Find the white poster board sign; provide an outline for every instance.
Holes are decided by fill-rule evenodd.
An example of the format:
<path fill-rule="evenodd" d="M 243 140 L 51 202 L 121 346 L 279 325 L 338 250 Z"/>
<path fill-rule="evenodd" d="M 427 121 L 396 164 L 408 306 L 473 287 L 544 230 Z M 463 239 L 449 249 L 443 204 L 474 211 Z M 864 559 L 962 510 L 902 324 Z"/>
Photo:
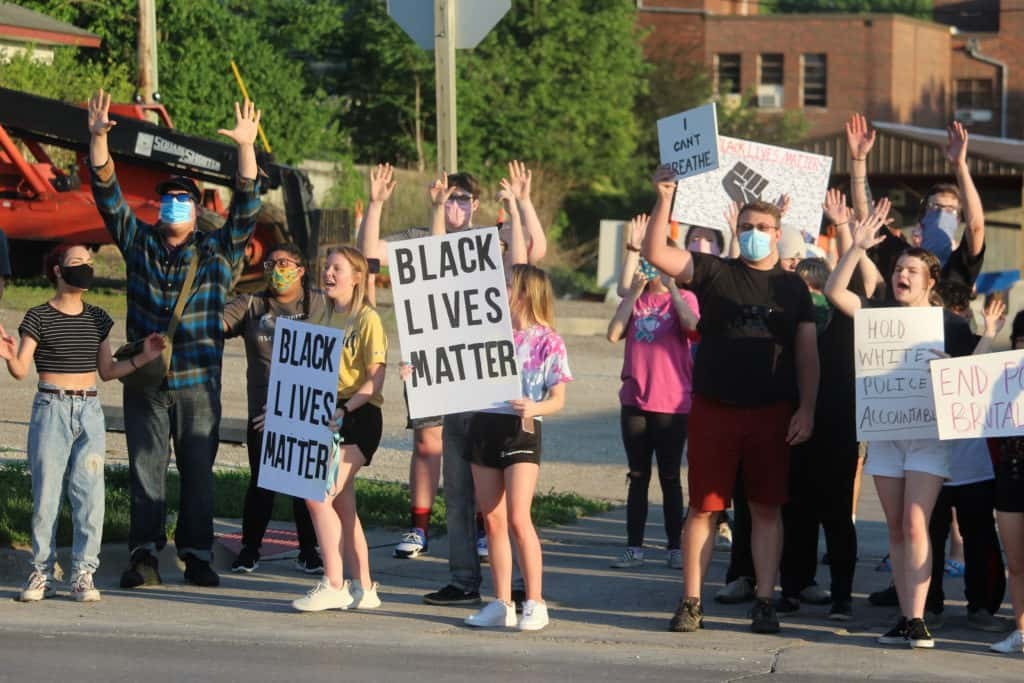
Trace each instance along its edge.
<path fill-rule="evenodd" d="M 718 169 L 678 181 L 671 219 L 682 223 L 718 229 L 728 234 L 732 233 L 724 215 L 733 201 L 743 204 L 758 199 L 774 202 L 784 193 L 792 199 L 789 210 L 781 223 L 815 238 L 818 234 L 832 163 L 831 157 L 723 136 L 718 136 Z"/>
<path fill-rule="evenodd" d="M 715 104 L 712 103 L 658 120 L 657 125 L 661 164 L 671 166 L 676 173 L 677 180 L 714 170 L 719 167 L 717 121 Z"/>
<path fill-rule="evenodd" d="M 944 348 L 943 313 L 940 307 L 887 307 L 859 310 L 855 317 L 855 353 L 857 441 L 900 440 L 937 438 L 938 434 L 928 363 L 936 357 L 932 350 Z"/>
<path fill-rule="evenodd" d="M 1005 352 L 938 360 L 931 363 L 931 377 L 933 385 L 939 436 L 942 440 L 984 437 L 1014 436 L 1024 434 L 1024 349 Z"/>
<path fill-rule="evenodd" d="M 406 383 L 410 416 L 414 418 L 499 407 L 509 400 L 520 398 L 522 393 L 513 337 L 504 270 L 497 227 L 467 230 L 452 234 L 388 243 L 388 259 L 402 359 L 413 365 L 413 377 Z"/>
<path fill-rule="evenodd" d="M 342 330 L 278 317 L 275 326 L 265 425 L 262 439 L 259 487 L 306 499 L 320 501 L 324 498 L 333 445 L 333 433 L 328 429 L 335 411 L 339 366 L 344 338 Z"/>

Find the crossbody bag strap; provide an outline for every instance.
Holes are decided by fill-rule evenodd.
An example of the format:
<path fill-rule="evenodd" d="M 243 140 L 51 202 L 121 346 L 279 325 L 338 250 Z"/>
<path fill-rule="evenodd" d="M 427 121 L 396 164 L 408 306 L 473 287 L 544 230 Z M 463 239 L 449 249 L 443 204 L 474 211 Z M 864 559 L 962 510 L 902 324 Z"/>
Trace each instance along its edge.
<path fill-rule="evenodd" d="M 173 341 L 176 330 L 180 322 L 185 304 L 190 296 L 198 266 L 199 256 L 199 250 L 196 248 L 191 259 L 183 286 L 178 296 L 174 310 L 166 334 L 169 340 Z"/>

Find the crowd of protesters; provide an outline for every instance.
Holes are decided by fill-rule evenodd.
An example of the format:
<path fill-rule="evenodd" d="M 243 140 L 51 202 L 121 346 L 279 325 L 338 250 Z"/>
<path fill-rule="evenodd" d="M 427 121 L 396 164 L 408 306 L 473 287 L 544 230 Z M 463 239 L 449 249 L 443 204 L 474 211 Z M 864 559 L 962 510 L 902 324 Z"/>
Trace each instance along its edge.
<path fill-rule="evenodd" d="M 607 328 L 609 342 L 625 341 L 619 394 L 621 435 L 628 479 L 625 550 L 610 566 L 627 570 L 644 566 L 648 492 L 655 464 L 663 500 L 666 564 L 682 571 L 683 590 L 668 628 L 688 633 L 704 627 L 703 589 L 714 547 L 731 548 L 730 565 L 720 602 L 752 601 L 751 629 L 761 634 L 781 631 L 780 617 L 809 604 L 829 604 L 828 620 L 849 620 L 858 551 L 855 508 L 861 472 L 872 475 L 887 523 L 892 586 L 871 601 L 899 606 L 898 622 L 878 639 L 881 644 L 931 648 L 944 616 L 945 541 L 954 527 L 962 535 L 968 626 L 1008 634 L 991 648 L 1004 653 L 1024 651 L 1024 438 L 857 442 L 854 394 L 854 316 L 862 307 L 943 307 L 945 348 L 936 357 L 987 353 L 1004 323 L 1005 303 L 997 297 L 985 306 L 980 334 L 972 333 L 970 300 L 985 254 L 985 216 L 967 164 L 968 132 L 954 122 L 945 151 L 956 181 L 932 186 L 908 235 L 892 223 L 888 199 L 873 201 L 865 169 L 876 138 L 864 118 L 854 114 L 847 125 L 852 200 L 835 188 L 825 196 L 823 241 L 806 240 L 812 226 L 782 227 L 790 198 L 734 205 L 726 217 L 732 231 L 692 225 L 679 243 L 670 237 L 670 211 L 679 191 L 671 168 L 654 172 L 655 206 L 628 223 L 618 294 L 621 300 Z M 238 175 L 226 223 L 215 231 L 196 230 L 199 186 L 183 176 L 159 184 L 160 219 L 152 225 L 140 221 L 122 196 L 107 145 L 110 98 L 100 90 L 88 103 L 89 159 L 97 207 L 128 268 L 127 345 L 115 353 L 109 343 L 111 316 L 81 299 L 92 284 L 91 252 L 81 245 L 65 245 L 51 254 L 46 273 L 57 289 L 52 299 L 27 311 L 19 327 L 20 343 L 0 328 L 0 355 L 16 379 L 39 373 L 27 443 L 34 501 L 32 570 L 19 599 L 31 603 L 55 595 L 55 519 L 66 488 L 74 526 L 71 596 L 94 602 L 103 518 L 105 430 L 95 379 L 122 381 L 131 481 L 130 559 L 119 584 L 126 589 L 162 583 L 157 555 L 167 542 L 165 481 L 172 447 L 181 478 L 175 546 L 189 583 L 210 588 L 220 582 L 210 563 L 213 543 L 213 465 L 218 446 L 223 340 L 240 335 L 246 348 L 250 478 L 242 520 L 242 546 L 231 571 L 255 572 L 276 494 L 258 486 L 275 320 L 301 320 L 344 330 L 334 421 L 334 445 L 323 502 L 292 500 L 299 544 L 296 569 L 323 577 L 292 605 L 296 610 L 371 609 L 381 606 L 354 492 L 355 475 L 370 464 L 382 435 L 387 339 L 371 293 L 374 270 L 387 262 L 387 242 L 472 229 L 482 190 L 470 173 L 445 174 L 430 187 L 431 226 L 381 236 L 381 214 L 396 185 L 390 165 L 370 171 L 370 199 L 356 245 L 329 250 L 319 283 L 309 281 L 304 253 L 293 244 L 280 244 L 267 256 L 265 291 L 228 298 L 255 227 L 260 181 L 254 146 L 260 115 L 250 101 L 236 107 L 236 127 L 220 131 L 238 146 Z M 464 621 L 470 626 L 540 630 L 550 622 L 542 591 L 543 557 L 530 512 L 541 462 L 543 418 L 561 411 L 572 376 L 565 343 L 555 330 L 551 281 L 537 265 L 548 246 L 532 199 L 530 170 L 514 161 L 498 195 L 507 218 L 500 233 L 522 397 L 503 408 L 407 420 L 414 444 L 410 467 L 410 526 L 392 553 L 407 560 L 429 552 L 429 521 L 441 474 L 444 478 L 451 579 L 423 600 L 438 606 L 482 606 Z M 824 530 L 831 586 L 816 584 L 819 527 Z M 483 606 L 481 558 L 489 559 L 495 599 Z M 996 617 L 1008 585 L 1015 615 L 1013 625 Z M 1013 348 L 1024 348 L 1024 317 L 1017 316 L 1011 333 Z M 686 505 L 681 474 L 687 464 Z"/>

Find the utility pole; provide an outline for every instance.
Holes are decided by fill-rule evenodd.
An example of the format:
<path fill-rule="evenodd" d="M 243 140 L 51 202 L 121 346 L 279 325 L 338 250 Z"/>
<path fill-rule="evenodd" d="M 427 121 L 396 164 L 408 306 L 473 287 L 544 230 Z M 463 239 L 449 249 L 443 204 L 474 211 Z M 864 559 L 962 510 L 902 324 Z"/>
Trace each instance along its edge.
<path fill-rule="evenodd" d="M 456 41 L 455 4 L 454 0 L 434 0 L 434 16 L 435 32 L 434 41 L 436 92 L 437 126 L 438 172 L 456 173 L 458 166 L 456 88 Z"/>
<path fill-rule="evenodd" d="M 155 104 L 154 94 L 158 92 L 156 17 L 156 0 L 138 0 L 138 28 L 137 39 L 138 73 L 137 95 L 143 104 Z"/>

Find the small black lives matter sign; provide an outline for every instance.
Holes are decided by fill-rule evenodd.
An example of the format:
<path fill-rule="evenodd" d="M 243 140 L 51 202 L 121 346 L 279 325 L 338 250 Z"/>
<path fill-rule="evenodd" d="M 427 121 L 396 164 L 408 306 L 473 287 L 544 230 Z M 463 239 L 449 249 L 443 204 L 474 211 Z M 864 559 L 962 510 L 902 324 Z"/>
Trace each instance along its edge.
<path fill-rule="evenodd" d="M 275 326 L 272 361 L 267 401 L 267 413 L 260 454 L 259 487 L 321 502 L 324 498 L 334 436 L 328 427 L 334 414 L 338 385 L 338 372 L 344 335 L 342 330 L 281 318 L 277 318 Z"/>
<path fill-rule="evenodd" d="M 505 277 L 497 227 L 464 230 L 453 234 L 397 242 L 388 244 L 389 265 L 402 359 L 413 364 L 413 375 L 407 383 L 410 415 L 414 418 L 497 407 L 522 395 L 512 331 Z"/>

